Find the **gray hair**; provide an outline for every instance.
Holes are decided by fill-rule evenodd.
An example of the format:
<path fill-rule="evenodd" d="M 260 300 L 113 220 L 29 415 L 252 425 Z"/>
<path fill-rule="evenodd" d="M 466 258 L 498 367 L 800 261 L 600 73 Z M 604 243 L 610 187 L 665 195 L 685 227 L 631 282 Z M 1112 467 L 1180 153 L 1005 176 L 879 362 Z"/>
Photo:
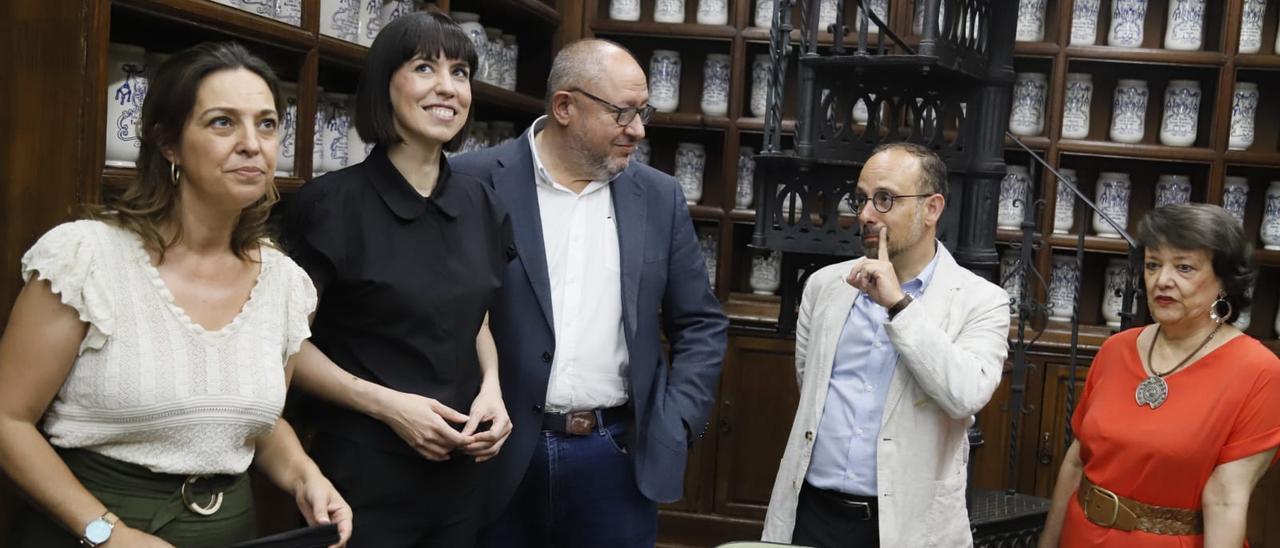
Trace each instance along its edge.
<path fill-rule="evenodd" d="M 547 111 L 550 112 L 551 98 L 557 91 L 567 91 L 576 87 L 583 87 L 588 82 L 600 78 L 606 65 L 606 56 L 614 49 L 622 51 L 635 60 L 634 56 L 627 48 L 613 41 L 602 39 L 584 39 L 572 43 L 563 48 L 554 58 L 547 81 Z"/>
<path fill-rule="evenodd" d="M 1151 247 L 1165 247 L 1188 251 L 1203 250 L 1211 253 L 1213 272 L 1221 282 L 1225 298 L 1231 304 L 1232 312 L 1226 321 L 1233 322 L 1251 301 L 1251 289 L 1257 273 L 1252 262 L 1253 249 L 1238 222 L 1221 206 L 1199 203 L 1184 203 L 1159 207 L 1148 212 L 1138 225 L 1136 234 L 1140 253 Z"/>
<path fill-rule="evenodd" d="M 940 194 L 947 198 L 948 190 L 947 169 L 945 164 L 935 152 L 925 146 L 908 142 L 891 142 L 877 146 L 872 152 L 871 156 L 887 151 L 896 150 L 904 152 L 917 160 L 920 171 L 920 179 L 917 183 L 919 191 Z"/>

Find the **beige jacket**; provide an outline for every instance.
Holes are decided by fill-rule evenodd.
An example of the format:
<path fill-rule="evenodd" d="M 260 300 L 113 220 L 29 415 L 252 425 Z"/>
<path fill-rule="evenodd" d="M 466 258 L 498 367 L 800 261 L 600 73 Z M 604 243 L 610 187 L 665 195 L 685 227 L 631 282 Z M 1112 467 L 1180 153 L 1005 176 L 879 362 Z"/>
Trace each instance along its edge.
<path fill-rule="evenodd" d="M 973 544 L 965 503 L 966 469 L 969 448 L 966 431 L 976 414 L 989 400 L 999 384 L 1008 349 L 1009 297 L 1003 289 L 959 266 L 942 245 L 938 245 L 939 261 L 925 294 L 886 324 L 886 332 L 899 355 L 885 405 L 877 449 L 877 477 L 881 547 L 965 547 Z M 799 491 L 806 474 L 825 401 L 838 339 L 858 291 L 843 280 L 859 259 L 824 267 L 811 277 L 803 293 L 796 334 L 796 366 L 801 398 L 770 500 L 763 537 L 767 541 L 787 543 L 791 540 Z"/>

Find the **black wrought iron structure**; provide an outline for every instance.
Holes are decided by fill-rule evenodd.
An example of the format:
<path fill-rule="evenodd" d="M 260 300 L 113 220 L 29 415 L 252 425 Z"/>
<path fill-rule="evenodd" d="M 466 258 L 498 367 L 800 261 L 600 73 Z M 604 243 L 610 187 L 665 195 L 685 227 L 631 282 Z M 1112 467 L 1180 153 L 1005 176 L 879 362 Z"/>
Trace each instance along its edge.
<path fill-rule="evenodd" d="M 978 546 L 1033 546 L 1049 501 L 1016 493 L 1019 430 L 1027 407 L 1025 396 L 1029 367 L 1025 354 L 1042 333 L 1048 307 L 1035 294 L 1047 295 L 1048 283 L 1035 267 L 1035 251 L 1046 243 L 1035 227 L 1044 205 L 1035 186 L 1028 190 L 1018 266 L 1002 280 L 994 240 L 1000 184 L 1005 174 L 1004 150 L 1013 72 L 1012 61 L 1016 3 L 1011 0 L 922 0 L 917 4 L 923 11 L 918 47 L 911 46 L 876 15 L 865 0 L 858 0 L 858 20 L 850 28 L 842 4 L 830 29 L 818 29 L 819 0 L 778 0 L 770 35 L 771 70 L 762 151 L 756 156 L 755 191 L 758 201 L 752 245 L 784 252 L 779 331 L 789 332 L 794 326 L 801 289 L 807 276 L 822 265 L 862 254 L 860 227 L 851 216 L 840 217 L 839 204 L 853 193 L 858 173 L 874 149 L 885 142 L 907 141 L 924 145 L 937 152 L 948 167 L 950 194 L 938 235 L 960 264 L 991 280 L 1007 284 L 1017 276 L 1021 298 L 1010 300 L 1011 313 L 1017 315 L 1017 336 L 1011 343 L 1010 443 L 1008 449 L 1008 483 L 1004 492 L 970 493 L 969 508 Z M 1081 230 L 1075 246 L 1077 271 L 1084 260 L 1084 220 L 1096 212 L 1121 234 L 1129 247 L 1130 274 L 1123 294 L 1123 327 L 1132 324 L 1136 273 L 1140 272 L 1135 240 L 1038 155 L 1015 137 L 1007 135 L 1031 157 L 1030 173 L 1048 172 L 1074 193 Z M 784 150 L 781 144 L 785 75 L 793 52 L 792 31 L 799 29 L 795 149 Z M 1079 319 L 1072 310 L 1068 418 L 1073 410 Z M 819 48 L 819 30 L 833 33 L 832 46 Z M 858 103 L 867 108 L 866 122 L 856 123 L 853 112 Z M 982 446 L 981 433 L 970 430 L 971 447 Z M 799 6 L 799 27 L 791 22 L 791 8 Z M 1073 300 L 1078 311 L 1078 283 Z"/>

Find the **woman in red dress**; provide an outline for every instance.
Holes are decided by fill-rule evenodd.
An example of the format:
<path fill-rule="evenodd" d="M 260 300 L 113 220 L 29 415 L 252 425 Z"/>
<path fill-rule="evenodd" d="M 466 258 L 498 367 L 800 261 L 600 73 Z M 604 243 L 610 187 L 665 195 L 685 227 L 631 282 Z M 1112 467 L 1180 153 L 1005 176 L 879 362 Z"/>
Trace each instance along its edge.
<path fill-rule="evenodd" d="M 1108 339 L 1095 357 L 1071 424 L 1076 438 L 1064 456 L 1040 546 L 1195 547 L 1245 546 L 1246 517 L 1251 493 L 1266 470 L 1276 462 L 1280 436 L 1280 361 L 1267 347 L 1230 325 L 1249 300 L 1246 292 L 1256 274 L 1250 259 L 1252 251 L 1239 225 L 1220 206 L 1185 204 L 1156 208 L 1139 223 L 1138 238 L 1143 252 L 1146 299 L 1154 324 L 1121 332 Z"/>

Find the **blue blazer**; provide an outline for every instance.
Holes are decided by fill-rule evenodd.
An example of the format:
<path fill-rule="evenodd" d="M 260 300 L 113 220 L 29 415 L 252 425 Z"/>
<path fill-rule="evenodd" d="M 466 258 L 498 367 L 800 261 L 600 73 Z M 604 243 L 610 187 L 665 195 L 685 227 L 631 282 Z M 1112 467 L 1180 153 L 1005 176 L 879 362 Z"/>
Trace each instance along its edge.
<path fill-rule="evenodd" d="M 630 400 L 635 416 L 629 452 L 635 460 L 636 480 L 643 495 L 657 502 L 671 502 L 681 498 L 687 453 L 692 441 L 686 431 L 699 438 L 706 432 L 727 342 L 727 320 L 710 288 L 704 262 L 682 190 L 673 177 L 634 161 L 610 184 L 619 238 L 623 324 L 629 358 Z M 541 431 L 542 417 L 555 343 L 550 284 L 528 132 L 507 144 L 450 159 L 453 170 L 472 175 L 491 185 L 510 211 L 518 257 L 508 264 L 490 312 L 490 327 L 497 344 L 502 392 L 514 430 L 490 469 L 493 475 L 486 506 L 489 516 L 499 516 L 524 476 Z M 670 367 L 663 353 L 663 335 L 670 344 Z"/>

